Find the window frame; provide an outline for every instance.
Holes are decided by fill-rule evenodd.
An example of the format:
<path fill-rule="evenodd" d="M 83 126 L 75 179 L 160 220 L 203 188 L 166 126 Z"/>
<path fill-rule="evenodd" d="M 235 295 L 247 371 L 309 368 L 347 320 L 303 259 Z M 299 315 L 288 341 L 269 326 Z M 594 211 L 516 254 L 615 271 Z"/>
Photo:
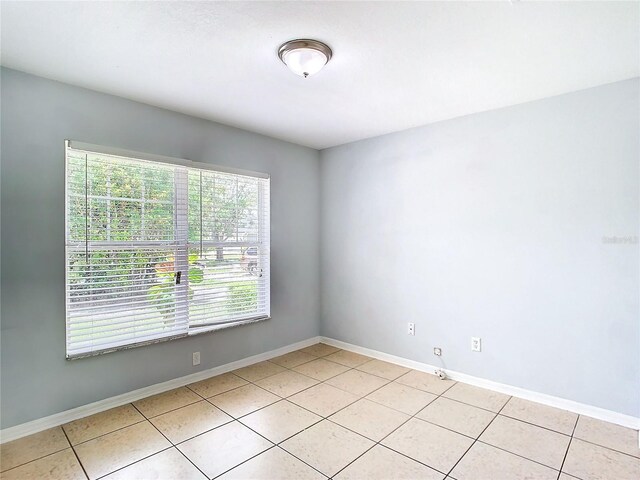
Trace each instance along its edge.
<path fill-rule="evenodd" d="M 64 145 L 65 179 L 65 338 L 65 354 L 67 360 L 71 360 L 105 354 L 110 352 L 130 349 L 235 327 L 271 319 L 270 245 L 271 229 L 270 214 L 271 216 L 270 174 L 266 173 L 159 155 L 93 144 L 71 140 L 65 140 Z M 196 244 L 189 240 L 187 234 L 184 244 L 187 259 L 190 249 L 195 247 L 238 246 L 244 245 L 248 248 L 265 244 L 267 248 L 268 267 L 265 294 L 266 314 L 262 314 L 224 321 L 201 324 L 191 324 L 188 314 L 186 331 L 182 333 L 78 353 L 69 354 L 69 334 L 68 301 L 69 271 L 68 266 L 70 242 L 69 237 L 69 178 L 67 154 L 68 149 L 89 154 L 106 155 L 126 159 L 147 161 L 189 168 L 262 179 L 267 180 L 267 194 L 268 202 L 265 207 L 267 214 L 258 214 L 259 232 L 266 233 L 254 242 L 227 242 L 201 241 Z M 260 186 L 259 191 L 259 203 L 266 203 L 264 187 Z M 153 241 L 136 241 L 141 248 L 155 246 Z M 186 273 L 183 277 L 188 286 L 188 261 L 186 261 Z M 107 245 L 112 244 L 117 245 L 117 241 L 110 242 L 92 242 Z M 181 248 L 180 241 L 176 236 L 176 249 Z M 177 217 L 174 223 L 174 233 L 178 230 Z M 186 180 L 182 188 L 188 184 L 188 172 L 185 172 Z M 188 228 L 188 213 L 185 219 Z"/>

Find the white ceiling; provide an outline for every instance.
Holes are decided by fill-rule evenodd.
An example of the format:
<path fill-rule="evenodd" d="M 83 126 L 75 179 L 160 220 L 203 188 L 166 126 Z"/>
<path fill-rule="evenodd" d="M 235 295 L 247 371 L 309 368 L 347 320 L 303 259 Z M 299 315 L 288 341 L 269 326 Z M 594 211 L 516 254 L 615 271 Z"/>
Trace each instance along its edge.
<path fill-rule="evenodd" d="M 323 148 L 450 118 L 511 105 L 625 79 L 640 75 L 640 2 L 555 3 L 501 2 L 405 2 L 1 2 L 1 64 L 23 71 L 239 127 L 315 148 Z M 319 74 L 306 80 L 293 74 L 277 59 L 276 50 L 282 42 L 299 37 L 315 38 L 330 44 L 335 56 Z"/>

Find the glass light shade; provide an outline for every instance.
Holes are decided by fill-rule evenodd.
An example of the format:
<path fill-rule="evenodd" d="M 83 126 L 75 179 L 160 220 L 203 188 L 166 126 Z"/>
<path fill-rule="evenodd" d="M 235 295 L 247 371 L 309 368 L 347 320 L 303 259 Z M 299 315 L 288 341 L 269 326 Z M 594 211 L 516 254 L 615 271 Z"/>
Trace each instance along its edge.
<path fill-rule="evenodd" d="M 315 49 L 309 48 L 298 48 L 284 53 L 282 59 L 285 64 L 296 74 L 305 77 L 312 75 L 321 70 L 328 60 L 325 54 Z"/>
<path fill-rule="evenodd" d="M 305 78 L 318 72 L 325 64 L 331 60 L 333 54 L 331 48 L 327 45 L 319 41 L 311 39 L 298 39 L 286 42 L 279 47 L 278 54 L 279 58 L 286 64 L 291 71 Z"/>

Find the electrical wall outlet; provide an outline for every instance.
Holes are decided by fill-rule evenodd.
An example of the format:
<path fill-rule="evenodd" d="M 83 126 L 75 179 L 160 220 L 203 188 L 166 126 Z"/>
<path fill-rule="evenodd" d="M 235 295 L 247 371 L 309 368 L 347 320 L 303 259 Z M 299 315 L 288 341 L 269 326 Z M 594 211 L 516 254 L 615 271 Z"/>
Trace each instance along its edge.
<path fill-rule="evenodd" d="M 481 350 L 481 338 L 479 337 L 471 337 L 471 350 L 476 352 L 480 352 Z"/>
<path fill-rule="evenodd" d="M 434 347 L 433 351 L 434 355 L 439 356 L 443 355 L 442 354 L 442 352 L 441 348 L 437 347 Z"/>
<path fill-rule="evenodd" d="M 408 323 L 408 334 L 414 336 L 415 334 L 415 324 L 413 323 Z"/>
<path fill-rule="evenodd" d="M 200 352 L 193 352 L 192 357 L 194 367 L 195 366 L 200 364 Z"/>

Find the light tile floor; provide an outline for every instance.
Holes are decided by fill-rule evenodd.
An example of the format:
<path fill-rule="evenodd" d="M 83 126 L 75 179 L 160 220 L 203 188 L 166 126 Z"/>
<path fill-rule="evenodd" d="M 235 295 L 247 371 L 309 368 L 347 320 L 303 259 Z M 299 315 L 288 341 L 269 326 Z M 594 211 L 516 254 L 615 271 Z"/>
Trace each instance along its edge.
<path fill-rule="evenodd" d="M 637 431 L 461 383 L 441 381 L 437 377 L 322 344 L 317 345 L 113 409 L 0 446 L 0 479 L 21 479 L 213 479 L 293 479 L 380 480 L 384 479 L 467 480 L 636 480 L 640 479 L 640 454 Z"/>

